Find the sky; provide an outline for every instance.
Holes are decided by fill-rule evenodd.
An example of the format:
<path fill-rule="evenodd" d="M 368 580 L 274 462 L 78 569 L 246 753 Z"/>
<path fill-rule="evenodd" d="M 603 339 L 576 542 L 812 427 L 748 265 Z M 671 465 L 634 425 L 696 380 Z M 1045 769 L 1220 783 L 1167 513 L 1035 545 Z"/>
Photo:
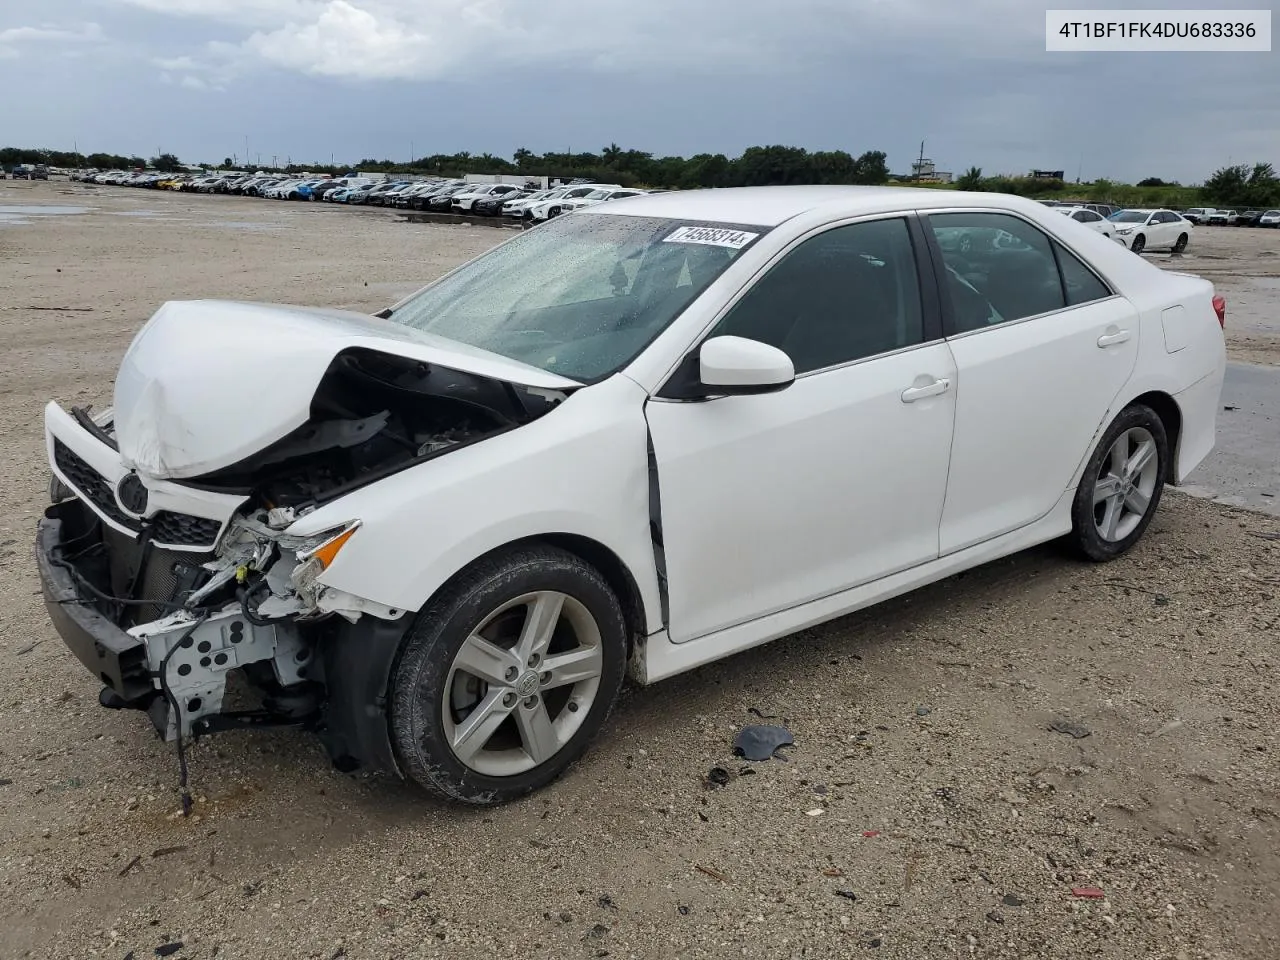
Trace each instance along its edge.
<path fill-rule="evenodd" d="M 884 151 L 894 172 L 907 172 L 922 142 L 940 170 L 1022 174 L 1032 169 L 1064 169 L 1068 178 L 1198 182 L 1226 163 L 1280 162 L 1280 53 L 1046 53 L 1044 5 L 1018 0 L 298 0 L 40 0 L 0 4 L 0 145 L 142 155 L 172 152 L 188 163 L 247 157 L 254 162 L 352 161 L 365 157 L 405 160 L 430 153 L 594 152 L 611 143 L 660 154 L 739 153 L 748 145 L 787 144 L 815 150 Z M 1217 5 L 1199 0 L 1198 8 L 1267 7 L 1276 0 Z M 1091 8 L 1133 8 L 1144 4 L 1091 1 Z"/>

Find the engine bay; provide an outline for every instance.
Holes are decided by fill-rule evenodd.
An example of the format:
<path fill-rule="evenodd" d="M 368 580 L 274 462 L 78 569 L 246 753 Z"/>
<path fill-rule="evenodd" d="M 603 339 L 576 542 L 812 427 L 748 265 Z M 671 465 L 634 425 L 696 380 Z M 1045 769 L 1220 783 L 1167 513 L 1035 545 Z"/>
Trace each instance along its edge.
<path fill-rule="evenodd" d="M 540 390 L 373 350 L 355 348 L 338 353 L 317 387 L 307 422 L 278 441 L 238 463 L 190 481 L 193 486 L 251 497 L 253 505 L 267 510 L 316 506 L 392 473 L 537 419 L 558 405 L 565 395 L 557 391 Z"/>

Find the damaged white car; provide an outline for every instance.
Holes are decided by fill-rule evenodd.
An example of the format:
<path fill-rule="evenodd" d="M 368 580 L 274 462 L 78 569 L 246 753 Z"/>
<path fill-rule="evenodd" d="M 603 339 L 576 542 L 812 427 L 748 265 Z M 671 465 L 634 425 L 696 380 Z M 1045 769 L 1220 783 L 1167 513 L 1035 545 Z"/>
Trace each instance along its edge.
<path fill-rule="evenodd" d="M 642 684 L 670 676 L 1053 538 L 1066 537 L 1088 559 L 1115 558 L 1141 538 L 1167 482 L 1178 483 L 1211 450 L 1223 374 L 1225 305 L 1205 280 L 1164 272 L 1051 209 L 1018 198 L 902 189 L 790 187 L 684 192 L 618 200 L 519 235 L 374 317 L 330 310 L 212 301 L 166 303 L 136 336 L 119 369 L 112 408 L 96 415 L 50 403 L 45 420 L 53 499 L 38 527 L 37 555 L 50 617 L 68 646 L 103 684 L 103 706 L 142 709 L 170 741 L 262 724 L 302 724 L 316 731 L 339 768 L 393 771 L 445 796 L 479 804 L 505 801 L 547 784 L 577 758 L 605 721 L 628 671 Z M 956 245 L 948 237 L 1007 232 L 1017 243 Z M 235 670 L 253 696 L 242 709 L 226 688 Z"/>

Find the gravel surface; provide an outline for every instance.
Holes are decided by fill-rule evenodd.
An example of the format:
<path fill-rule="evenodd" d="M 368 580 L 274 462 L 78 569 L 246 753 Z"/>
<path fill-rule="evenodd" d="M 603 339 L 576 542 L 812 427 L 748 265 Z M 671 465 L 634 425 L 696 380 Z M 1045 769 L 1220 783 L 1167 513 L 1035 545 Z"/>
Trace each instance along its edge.
<path fill-rule="evenodd" d="M 40 603 L 30 543 L 47 484 L 39 416 L 44 402 L 104 402 L 120 355 L 136 329 L 165 298 L 234 297 L 376 309 L 504 235 L 489 229 L 402 224 L 386 212 L 38 183 L 0 187 L 0 203 L 84 203 L 95 211 L 0 227 L 0 443 L 0 665 L 0 958 L 366 958 L 1025 957 L 1271 960 L 1280 955 L 1280 655 L 1280 520 L 1170 493 L 1141 546 L 1109 566 L 1076 564 L 1049 546 L 1000 561 L 882 606 L 646 689 L 629 689 L 596 747 L 566 778 L 535 797 L 494 811 L 463 810 L 431 802 L 406 785 L 336 774 L 310 736 L 287 730 L 204 739 L 190 751 L 196 815 L 179 818 L 176 757 L 139 715 L 100 710 L 95 682 L 58 642 Z M 1214 280 L 1249 292 L 1256 322 L 1232 354 L 1280 360 L 1280 337 L 1268 325 L 1266 276 L 1235 273 Z M 796 742 L 761 764 L 733 758 L 732 739 L 748 723 L 785 724 Z M 1280 247 L 1280 232 L 1198 229 L 1205 253 L 1179 268 L 1199 273 L 1211 249 Z"/>

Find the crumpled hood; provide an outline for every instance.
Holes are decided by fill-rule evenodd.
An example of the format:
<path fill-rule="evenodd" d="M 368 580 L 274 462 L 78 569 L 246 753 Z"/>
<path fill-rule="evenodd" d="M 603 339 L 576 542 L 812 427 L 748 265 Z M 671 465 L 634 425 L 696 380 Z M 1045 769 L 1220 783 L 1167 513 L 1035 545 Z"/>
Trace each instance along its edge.
<path fill-rule="evenodd" d="M 579 383 L 485 351 L 362 314 L 337 310 L 211 300 L 167 302 L 138 333 L 122 361 L 114 391 L 114 427 L 122 460 L 141 474 L 158 479 L 192 478 L 235 464 L 295 430 L 308 419 L 314 391 L 337 353 L 357 346 L 536 388 L 562 390 L 577 387 Z"/>

